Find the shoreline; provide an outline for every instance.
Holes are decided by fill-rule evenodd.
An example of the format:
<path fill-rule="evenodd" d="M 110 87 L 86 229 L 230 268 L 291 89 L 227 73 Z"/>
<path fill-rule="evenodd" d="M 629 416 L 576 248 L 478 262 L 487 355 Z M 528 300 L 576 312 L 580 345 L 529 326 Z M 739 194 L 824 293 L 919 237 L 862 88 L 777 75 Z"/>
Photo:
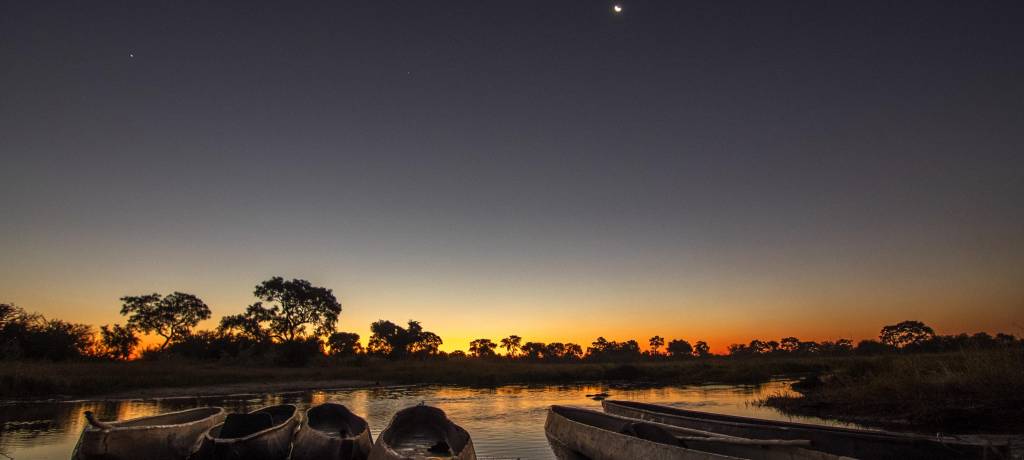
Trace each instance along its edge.
<path fill-rule="evenodd" d="M 760 403 L 790 415 L 812 415 L 871 427 L 930 432 L 1021 433 L 1024 429 L 1024 398 L 1024 354 L 1019 350 L 873 356 L 765 358 L 720 358 L 624 363 L 571 362 L 561 363 L 468 359 L 428 361 L 398 361 L 368 360 L 324 362 L 312 366 L 289 368 L 176 360 L 121 362 L 7 362 L 0 370 L 0 403 L 83 401 L 133 399 L 202 398 L 248 394 L 294 392 L 323 389 L 370 388 L 385 385 L 445 385 L 485 387 L 508 385 L 698 385 L 702 384 L 755 385 L 782 378 L 804 378 L 789 391 L 767 397 Z"/>
<path fill-rule="evenodd" d="M 386 386 L 379 382 L 363 380 L 343 379 L 328 379 L 324 380 L 303 380 L 287 382 L 247 382 L 201 385 L 182 387 L 163 387 L 141 388 L 97 395 L 86 398 L 65 399 L 64 402 L 102 400 L 106 401 L 143 399 L 147 400 L 166 399 L 211 398 L 237 396 L 253 394 L 270 393 L 283 394 L 319 390 L 353 389 Z"/>

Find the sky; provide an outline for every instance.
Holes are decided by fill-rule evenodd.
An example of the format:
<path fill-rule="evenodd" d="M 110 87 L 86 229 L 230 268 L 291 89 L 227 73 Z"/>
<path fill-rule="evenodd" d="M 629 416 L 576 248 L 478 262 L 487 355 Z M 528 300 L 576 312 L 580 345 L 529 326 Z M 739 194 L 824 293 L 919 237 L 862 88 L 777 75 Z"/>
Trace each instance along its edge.
<path fill-rule="evenodd" d="M 275 275 L 332 288 L 344 307 L 338 328 L 368 336 L 371 321 L 415 319 L 444 339 L 443 350 L 465 349 L 470 340 L 519 334 L 526 340 L 589 343 L 598 336 L 619 340 L 662 337 L 709 341 L 715 350 L 754 338 L 857 339 L 876 336 L 882 325 L 921 319 L 943 333 L 986 331 L 1024 334 L 1024 17 L 1024 4 L 1012 1 L 621 1 L 621 14 L 607 1 L 582 1 L 66 2 L 0 0 L 0 300 L 55 318 L 98 325 L 119 322 L 120 296 L 185 291 L 203 298 L 217 318 L 244 310 L 256 284 Z"/>

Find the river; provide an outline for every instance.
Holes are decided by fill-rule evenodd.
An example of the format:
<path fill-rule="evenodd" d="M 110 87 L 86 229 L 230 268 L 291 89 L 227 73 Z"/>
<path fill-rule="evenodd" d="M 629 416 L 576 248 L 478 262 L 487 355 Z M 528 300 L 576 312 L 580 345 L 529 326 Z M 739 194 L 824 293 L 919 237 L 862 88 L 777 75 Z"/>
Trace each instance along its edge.
<path fill-rule="evenodd" d="M 610 393 L 612 399 L 635 400 L 721 413 L 811 423 L 848 426 L 836 422 L 808 417 L 789 417 L 772 408 L 756 406 L 753 402 L 768 395 L 788 392 L 790 381 L 779 380 L 760 385 L 710 385 L 645 387 L 589 384 L 537 386 L 503 386 L 495 388 L 481 388 L 429 385 L 363 388 L 208 397 L 168 398 L 145 400 L 89 400 L 62 402 L 0 402 L 0 460 L 5 456 L 19 460 L 68 458 L 85 423 L 83 412 L 90 409 L 102 420 L 125 419 L 202 406 L 222 406 L 231 411 L 249 411 L 265 405 L 294 404 L 302 408 L 329 401 L 343 404 L 368 420 L 374 440 L 397 410 L 422 402 L 444 409 L 451 419 L 469 431 L 481 460 L 498 458 L 547 459 L 555 458 L 546 440 L 543 428 L 547 407 L 556 404 L 590 407 L 600 410 L 600 403 L 585 395 L 603 392 Z"/>

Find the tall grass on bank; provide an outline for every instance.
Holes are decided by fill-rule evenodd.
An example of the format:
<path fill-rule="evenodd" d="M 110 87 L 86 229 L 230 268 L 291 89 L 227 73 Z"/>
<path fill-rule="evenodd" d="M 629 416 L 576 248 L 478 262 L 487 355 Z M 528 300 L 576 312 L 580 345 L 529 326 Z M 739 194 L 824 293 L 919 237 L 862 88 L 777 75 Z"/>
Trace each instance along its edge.
<path fill-rule="evenodd" d="M 828 368 L 828 362 L 839 358 L 801 358 L 742 360 L 723 358 L 626 363 L 592 363 L 582 362 L 554 363 L 477 359 L 463 359 L 412 361 L 392 361 L 373 359 L 358 359 L 341 362 L 326 360 L 304 367 L 245 366 L 171 359 L 127 362 L 6 362 L 0 369 L 0 398 L 50 398 L 92 396 L 156 388 L 176 388 L 244 383 L 276 383 L 294 381 L 356 380 L 382 383 L 411 384 L 428 383 L 485 386 L 523 383 L 528 384 L 615 381 L 639 383 L 679 384 L 720 383 L 754 384 L 767 381 L 774 376 L 818 372 Z"/>
<path fill-rule="evenodd" d="M 816 378 L 810 379 L 795 387 L 802 395 L 776 395 L 765 399 L 762 403 L 792 413 L 814 415 L 885 426 L 910 428 L 933 432 L 938 431 L 974 432 L 988 431 L 1018 432 L 1024 429 L 1024 350 L 1015 347 L 1001 350 L 967 351 L 937 354 L 889 355 L 851 360 Z"/>

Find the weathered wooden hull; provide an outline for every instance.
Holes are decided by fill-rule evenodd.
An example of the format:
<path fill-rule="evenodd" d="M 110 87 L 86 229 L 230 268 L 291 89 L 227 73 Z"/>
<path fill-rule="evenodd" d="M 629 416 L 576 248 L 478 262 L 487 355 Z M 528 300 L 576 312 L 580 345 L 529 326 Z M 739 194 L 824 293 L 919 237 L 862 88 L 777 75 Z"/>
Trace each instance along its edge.
<path fill-rule="evenodd" d="M 265 407 L 250 413 L 272 412 L 274 416 L 274 426 L 243 437 L 233 438 L 223 438 L 218 436 L 223 424 L 212 427 L 203 435 L 198 448 L 190 458 L 196 460 L 287 460 L 290 454 L 293 436 L 300 423 L 300 415 L 295 406 L 289 405 Z"/>
<path fill-rule="evenodd" d="M 437 408 L 421 405 L 404 409 L 395 414 L 388 426 L 378 437 L 369 457 L 370 460 L 446 459 L 459 460 L 476 460 L 475 449 L 468 432 L 448 419 L 445 413 Z M 421 439 L 442 440 L 451 447 L 450 455 L 443 455 L 404 448 L 407 439 Z"/>
<path fill-rule="evenodd" d="M 629 422 L 594 411 L 558 406 L 553 406 L 549 409 L 545 425 L 545 432 L 551 443 L 593 460 L 630 460 L 635 459 L 658 460 L 711 460 L 740 458 L 726 455 L 699 451 L 642 439 L 619 432 L 615 425 L 621 425 L 623 429 Z M 609 418 L 602 422 L 602 427 L 578 421 L 579 416 L 597 417 L 594 413 Z"/>
<path fill-rule="evenodd" d="M 187 459 L 195 446 L 197 441 L 207 430 L 223 421 L 226 415 L 224 409 L 218 407 L 193 409 L 110 423 L 111 429 L 101 429 L 87 424 L 71 456 L 72 460 L 180 460 Z"/>
<path fill-rule="evenodd" d="M 361 418 L 351 413 L 348 409 L 341 405 L 331 403 L 327 403 L 308 410 L 294 439 L 291 460 L 364 460 L 368 457 L 373 446 L 372 438 L 368 424 Z M 339 436 L 331 433 L 318 423 L 319 418 L 331 416 L 339 420 L 343 420 L 347 426 L 346 432 L 351 435 Z M 320 414 L 323 412 L 333 412 L 333 414 Z"/>
<path fill-rule="evenodd" d="M 601 403 L 607 413 L 636 419 L 733 436 L 756 439 L 805 439 L 811 441 L 811 448 L 832 454 L 865 459 L 900 458 L 904 459 L 1009 458 L 1009 445 L 963 440 L 952 437 L 934 437 L 910 434 L 842 428 L 715 414 L 634 402 L 605 400 Z"/>

